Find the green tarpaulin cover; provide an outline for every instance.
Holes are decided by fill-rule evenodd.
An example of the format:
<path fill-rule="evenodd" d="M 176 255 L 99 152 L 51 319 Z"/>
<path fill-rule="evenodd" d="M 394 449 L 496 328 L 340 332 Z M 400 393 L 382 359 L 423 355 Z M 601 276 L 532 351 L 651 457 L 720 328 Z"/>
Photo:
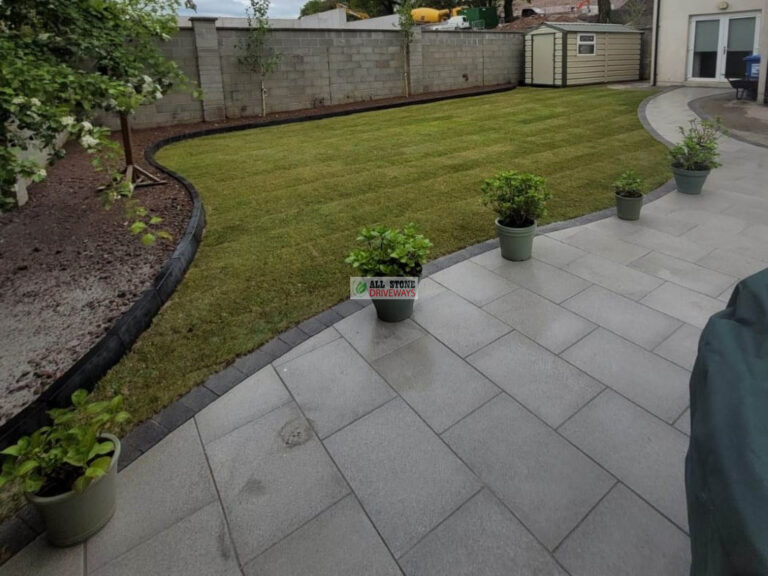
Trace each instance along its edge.
<path fill-rule="evenodd" d="M 701 336 L 697 358 L 691 378 L 691 439 L 686 461 L 686 482 L 689 524 L 692 546 L 692 576 L 768 575 L 768 269 L 741 281 L 735 289 L 726 309 L 711 317 Z"/>

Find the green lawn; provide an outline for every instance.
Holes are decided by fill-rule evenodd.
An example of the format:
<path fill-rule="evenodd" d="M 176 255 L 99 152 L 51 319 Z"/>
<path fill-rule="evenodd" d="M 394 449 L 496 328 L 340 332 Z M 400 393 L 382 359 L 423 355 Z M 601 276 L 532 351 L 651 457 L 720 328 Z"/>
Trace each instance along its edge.
<path fill-rule="evenodd" d="M 361 225 L 380 223 L 399 226 L 413 220 L 434 243 L 433 258 L 493 237 L 493 215 L 481 205 L 479 188 L 483 179 L 504 168 L 529 171 L 545 176 L 554 195 L 546 222 L 567 219 L 610 206 L 614 202 L 610 183 L 623 169 L 634 168 L 647 179 L 647 189 L 657 187 L 669 177 L 664 147 L 646 133 L 637 118 L 637 107 L 652 91 L 611 90 L 601 86 L 555 90 L 523 88 L 510 92 L 207 137 L 175 144 L 158 152 L 158 160 L 188 178 L 201 192 L 207 215 L 207 229 L 200 250 L 180 287 L 133 349 L 99 385 L 102 394 L 121 390 L 138 423 L 234 360 L 286 329 L 347 297 L 349 271 L 343 262 Z"/>

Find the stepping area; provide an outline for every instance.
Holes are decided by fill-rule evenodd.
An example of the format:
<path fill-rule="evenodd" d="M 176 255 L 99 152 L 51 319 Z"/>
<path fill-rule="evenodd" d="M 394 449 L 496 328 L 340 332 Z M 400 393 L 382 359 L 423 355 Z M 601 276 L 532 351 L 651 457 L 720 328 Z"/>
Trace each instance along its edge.
<path fill-rule="evenodd" d="M 710 315 L 723 308 L 736 282 L 768 265 L 768 161 L 768 150 L 723 137 L 723 167 L 713 172 L 701 196 L 685 196 L 675 191 L 647 205 L 639 222 L 622 222 L 613 217 L 537 236 L 532 261 L 506 262 L 495 248 L 424 279 L 412 319 L 396 324 L 380 323 L 370 305 L 320 332 L 265 368 L 255 371 L 119 473 L 119 509 L 108 527 L 83 545 L 59 551 L 40 538 L 0 568 L 0 576 L 181 575 L 451 576 L 462 575 L 682 576 L 688 573 L 690 558 L 683 469 L 690 426 L 688 384 L 700 333 Z M 664 139 L 677 139 L 676 127 L 692 117 L 688 101 L 717 91 L 685 88 L 662 93 L 647 105 L 647 120 Z"/>

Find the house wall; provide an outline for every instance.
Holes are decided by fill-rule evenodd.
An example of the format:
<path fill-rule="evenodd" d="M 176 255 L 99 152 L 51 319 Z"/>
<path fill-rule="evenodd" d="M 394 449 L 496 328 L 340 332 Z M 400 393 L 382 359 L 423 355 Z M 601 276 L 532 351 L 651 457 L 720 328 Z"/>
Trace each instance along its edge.
<path fill-rule="evenodd" d="M 577 85 L 638 80 L 640 76 L 641 54 L 641 35 L 626 33 L 596 33 L 596 50 L 594 56 L 577 55 L 577 33 L 570 31 L 567 35 L 567 86 Z"/>
<path fill-rule="evenodd" d="M 726 10 L 718 9 L 720 2 L 713 0 L 660 0 L 658 16 L 659 21 L 658 38 L 658 52 L 656 68 L 656 75 L 657 83 L 661 85 L 670 85 L 685 84 L 687 77 L 688 46 L 689 34 L 689 16 L 713 14 L 731 14 L 739 12 L 761 10 L 764 4 L 764 0 L 728 0 Z M 694 85 L 713 85 L 717 86 L 728 85 L 723 82 L 706 82 L 696 81 Z"/>
<path fill-rule="evenodd" d="M 270 29 L 266 43 L 281 54 L 277 70 L 266 78 L 268 112 L 287 111 L 343 103 L 401 96 L 404 90 L 404 62 L 400 32 L 394 30 L 313 29 Z M 159 101 L 138 110 L 132 124 L 138 128 L 239 117 L 260 114 L 260 78 L 238 63 L 239 46 L 248 32 L 242 27 L 217 27 L 214 18 L 193 18 L 191 28 L 182 28 L 162 49 L 166 56 L 177 62 L 189 79 L 200 84 L 203 94 L 202 103 L 187 92 L 170 93 Z M 464 88 L 520 83 L 523 75 L 523 34 L 491 31 L 451 32 L 433 32 L 416 29 L 410 48 L 410 66 L 411 92 L 415 94 Z M 117 118 L 105 118 L 106 124 L 117 127 Z"/>

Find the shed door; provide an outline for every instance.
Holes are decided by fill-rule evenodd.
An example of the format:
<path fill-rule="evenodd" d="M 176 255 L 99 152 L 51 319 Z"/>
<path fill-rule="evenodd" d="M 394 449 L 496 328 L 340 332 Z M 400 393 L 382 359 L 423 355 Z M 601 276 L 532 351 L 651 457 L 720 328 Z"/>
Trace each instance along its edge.
<path fill-rule="evenodd" d="M 554 85 L 554 48 L 555 34 L 532 35 L 532 83 L 542 85 Z"/>

